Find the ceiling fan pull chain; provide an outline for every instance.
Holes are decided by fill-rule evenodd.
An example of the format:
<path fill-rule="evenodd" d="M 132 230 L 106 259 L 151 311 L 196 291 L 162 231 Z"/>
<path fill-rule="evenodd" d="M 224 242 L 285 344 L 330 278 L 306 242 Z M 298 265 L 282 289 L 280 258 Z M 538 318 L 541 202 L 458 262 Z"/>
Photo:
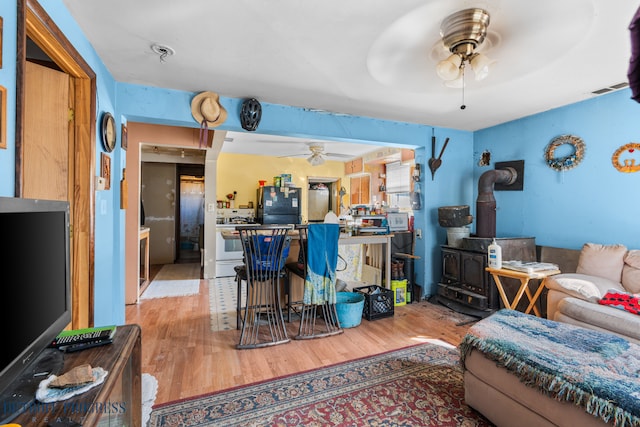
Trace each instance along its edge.
<path fill-rule="evenodd" d="M 465 101 L 465 69 L 464 62 L 461 66 L 462 76 L 462 104 L 460 107 L 461 110 L 464 110 L 466 108 Z"/>

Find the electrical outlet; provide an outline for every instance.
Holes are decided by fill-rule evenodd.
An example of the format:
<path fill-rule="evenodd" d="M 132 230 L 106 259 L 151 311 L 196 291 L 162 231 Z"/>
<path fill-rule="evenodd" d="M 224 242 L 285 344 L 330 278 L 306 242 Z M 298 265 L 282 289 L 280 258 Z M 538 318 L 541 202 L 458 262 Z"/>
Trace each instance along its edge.
<path fill-rule="evenodd" d="M 420 228 L 416 229 L 416 238 L 421 239 L 422 239 L 422 229 L 418 229 Z"/>
<path fill-rule="evenodd" d="M 96 176 L 95 183 L 95 190 L 97 191 L 101 191 L 106 189 L 106 180 L 105 178 L 100 176 Z"/>

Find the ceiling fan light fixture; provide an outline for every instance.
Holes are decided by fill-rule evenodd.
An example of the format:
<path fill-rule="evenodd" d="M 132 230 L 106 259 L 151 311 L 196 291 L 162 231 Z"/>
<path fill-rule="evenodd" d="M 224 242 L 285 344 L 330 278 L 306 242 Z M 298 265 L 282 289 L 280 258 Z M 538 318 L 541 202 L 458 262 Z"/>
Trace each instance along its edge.
<path fill-rule="evenodd" d="M 477 53 L 471 58 L 470 63 L 471 67 L 474 72 L 476 81 L 482 80 L 488 76 L 491 67 L 495 62 L 483 54 Z"/>
<path fill-rule="evenodd" d="M 484 55 L 476 52 L 477 48 L 482 44 L 487 34 L 487 29 L 491 18 L 486 10 L 478 8 L 472 8 L 459 11 L 449 16 L 442 21 L 440 34 L 445 47 L 453 54 L 436 65 L 436 72 L 440 78 L 446 81 L 458 79 L 462 73 L 462 68 L 468 63 L 476 75 L 476 80 L 481 80 L 487 77 L 489 71 L 489 67 L 493 62 Z"/>
<path fill-rule="evenodd" d="M 452 54 L 446 59 L 441 61 L 437 64 L 436 71 L 439 77 L 445 81 L 454 80 L 458 78 L 461 75 L 460 66 L 462 62 L 462 57 L 457 54 Z"/>
<path fill-rule="evenodd" d="M 460 73 L 459 77 L 453 80 L 444 81 L 443 83 L 445 87 L 459 89 L 464 87 L 464 80 L 461 73 Z"/>
<path fill-rule="evenodd" d="M 313 166 L 317 166 L 322 165 L 325 161 L 321 154 L 316 153 L 314 153 L 306 160 Z"/>

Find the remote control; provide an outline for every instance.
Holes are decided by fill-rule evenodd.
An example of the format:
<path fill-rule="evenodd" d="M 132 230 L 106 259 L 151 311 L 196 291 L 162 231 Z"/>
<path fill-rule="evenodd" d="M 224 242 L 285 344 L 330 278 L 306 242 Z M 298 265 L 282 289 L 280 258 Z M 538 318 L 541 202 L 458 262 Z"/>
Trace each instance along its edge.
<path fill-rule="evenodd" d="M 79 343 L 64 346 L 60 346 L 59 349 L 66 353 L 79 351 L 90 348 L 108 344 L 112 343 L 113 341 L 111 338 L 106 340 L 89 342 Z"/>

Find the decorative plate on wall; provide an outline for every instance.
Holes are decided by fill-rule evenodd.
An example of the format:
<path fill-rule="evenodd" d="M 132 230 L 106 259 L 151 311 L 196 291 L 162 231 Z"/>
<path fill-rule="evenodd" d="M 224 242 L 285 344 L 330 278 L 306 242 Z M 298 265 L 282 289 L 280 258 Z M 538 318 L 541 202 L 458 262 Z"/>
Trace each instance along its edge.
<path fill-rule="evenodd" d="M 618 148 L 614 153 L 612 157 L 612 162 L 614 166 L 618 171 L 626 173 L 640 172 L 640 161 L 636 164 L 636 160 L 640 160 L 640 147 L 640 143 L 628 143 Z"/>
<path fill-rule="evenodd" d="M 557 171 L 562 171 L 571 169 L 577 166 L 583 159 L 585 151 L 585 145 L 582 139 L 576 136 L 570 135 L 562 135 L 553 139 L 545 148 L 545 160 L 548 166 Z M 572 147 L 572 152 L 566 156 L 560 157 L 556 157 L 555 152 L 557 148 L 564 145 L 568 145 Z"/>

